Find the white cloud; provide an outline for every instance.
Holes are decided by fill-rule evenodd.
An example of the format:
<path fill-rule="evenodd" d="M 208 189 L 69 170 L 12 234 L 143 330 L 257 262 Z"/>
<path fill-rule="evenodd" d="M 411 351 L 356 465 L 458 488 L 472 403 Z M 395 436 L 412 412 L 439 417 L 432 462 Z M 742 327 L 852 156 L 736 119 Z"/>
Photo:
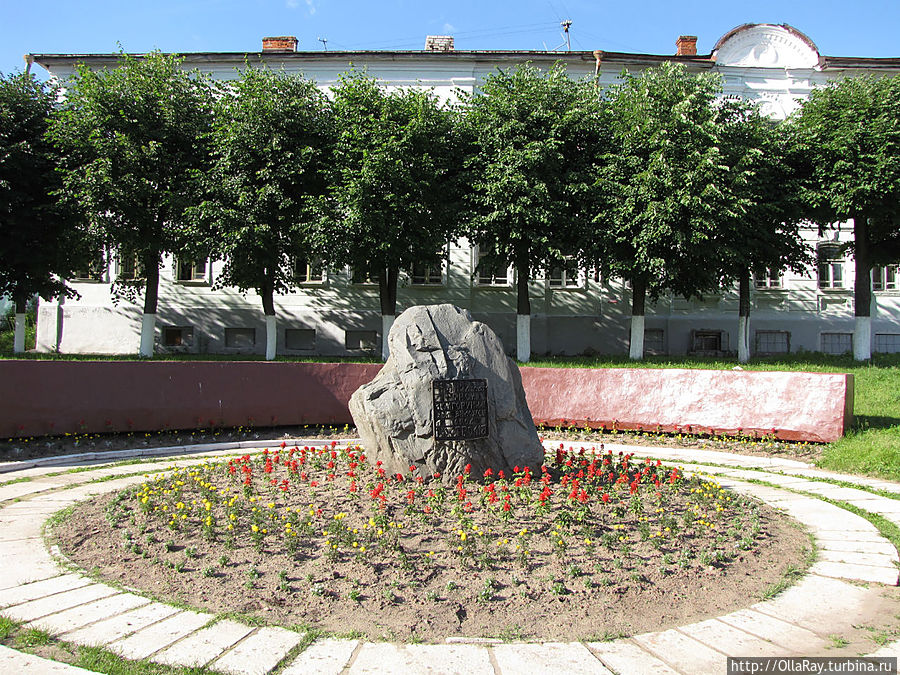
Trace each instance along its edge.
<path fill-rule="evenodd" d="M 317 10 L 316 4 L 316 0 L 303 0 L 307 7 L 310 15 L 314 15 Z M 287 8 L 293 10 L 298 8 L 301 4 L 301 0 L 285 0 L 285 4 Z"/>
<path fill-rule="evenodd" d="M 317 11 L 314 0 L 305 0 L 306 3 L 309 11 L 310 15 L 314 15 Z"/>
<path fill-rule="evenodd" d="M 286 0 L 285 4 L 287 8 L 292 9 L 296 9 L 299 5 L 299 0 Z"/>
<path fill-rule="evenodd" d="M 452 33 L 456 30 L 454 26 L 453 25 L 449 23 L 445 23 L 443 26 L 443 31 L 448 34 Z"/>

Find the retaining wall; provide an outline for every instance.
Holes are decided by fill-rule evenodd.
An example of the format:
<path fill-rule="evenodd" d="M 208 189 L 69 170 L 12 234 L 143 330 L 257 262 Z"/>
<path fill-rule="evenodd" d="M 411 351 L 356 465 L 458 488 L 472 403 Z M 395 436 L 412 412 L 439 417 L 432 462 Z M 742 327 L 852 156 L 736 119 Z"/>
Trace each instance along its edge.
<path fill-rule="evenodd" d="M 46 361 L 0 360 L 0 437 L 15 437 L 111 431 L 152 431 L 193 428 L 353 423 L 346 405 L 354 390 L 377 374 L 381 364 L 334 363 L 157 361 Z M 853 419 L 853 376 L 848 374 L 662 369 L 568 369 L 521 368 L 529 407 L 537 423 L 665 431 L 770 434 L 782 439 L 829 442 L 841 437 Z"/>

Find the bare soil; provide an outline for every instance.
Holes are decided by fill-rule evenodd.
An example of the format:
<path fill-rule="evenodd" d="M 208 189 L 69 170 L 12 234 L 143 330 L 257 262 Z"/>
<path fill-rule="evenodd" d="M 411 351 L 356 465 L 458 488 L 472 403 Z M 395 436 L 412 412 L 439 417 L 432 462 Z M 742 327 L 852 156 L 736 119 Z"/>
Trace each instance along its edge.
<path fill-rule="evenodd" d="M 415 473 L 397 478 L 384 476 L 355 449 L 315 450 L 288 449 L 148 478 L 142 487 L 82 503 L 53 533 L 65 555 L 101 578 L 214 613 L 238 613 L 273 624 L 305 626 L 340 635 L 392 640 L 439 642 L 450 636 L 538 640 L 604 639 L 685 624 L 748 606 L 806 563 L 809 538 L 793 521 L 754 500 L 740 497 L 697 478 L 671 477 L 671 470 L 610 455 L 558 455 L 543 479 L 521 484 L 524 472 L 508 478 L 460 479 L 448 488 Z M 538 492 L 551 492 L 542 508 Z"/>

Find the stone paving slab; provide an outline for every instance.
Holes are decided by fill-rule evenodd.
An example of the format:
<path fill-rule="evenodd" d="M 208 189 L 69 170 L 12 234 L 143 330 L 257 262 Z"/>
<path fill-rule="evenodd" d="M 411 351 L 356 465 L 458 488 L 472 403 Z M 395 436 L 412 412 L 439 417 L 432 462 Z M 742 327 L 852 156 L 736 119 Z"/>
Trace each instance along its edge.
<path fill-rule="evenodd" d="M 860 565 L 866 565 L 898 570 L 894 563 L 897 559 L 897 552 L 889 553 L 879 553 L 852 551 L 837 551 L 828 549 L 823 547 L 819 547 L 818 556 L 819 560 Z"/>
<path fill-rule="evenodd" d="M 152 660 L 159 663 L 176 666 L 203 666 L 219 656 L 226 650 L 232 647 L 251 633 L 255 629 L 231 620 L 221 620 L 212 625 L 192 633 L 165 650 L 153 656 Z"/>
<path fill-rule="evenodd" d="M 303 636 L 298 633 L 280 628 L 264 627 L 254 633 L 210 664 L 211 668 L 235 675 L 264 675 L 272 669 L 296 646 L 301 642 Z"/>
<path fill-rule="evenodd" d="M 801 654 L 812 654 L 821 653 L 828 644 L 825 640 L 809 630 L 757 611 L 750 609 L 743 609 L 718 617 L 718 620 L 767 641 L 777 645 L 787 652 L 792 651 Z"/>
<path fill-rule="evenodd" d="M 865 616 L 865 608 L 868 600 L 876 598 L 879 591 L 862 587 L 843 581 L 813 574 L 808 574 L 795 585 L 789 588 L 774 599 L 752 605 L 751 609 L 805 628 L 823 636 L 841 631 L 849 624 L 856 623 Z"/>
<path fill-rule="evenodd" d="M 4 646 L 0 646 L 0 673 L 23 675 L 95 675 L 95 672 L 58 662 L 53 661 L 15 650 Z"/>
<path fill-rule="evenodd" d="M 503 644 L 492 647 L 495 660 L 501 674 L 516 675 L 522 673 L 540 673 L 550 675 L 614 675 L 583 643 L 568 643 L 516 644 Z"/>
<path fill-rule="evenodd" d="M 839 562 L 820 561 L 815 563 L 809 568 L 808 573 L 839 579 L 874 582 L 887 585 L 897 585 L 900 572 L 897 567 L 877 567 L 868 565 L 843 563 Z"/>
<path fill-rule="evenodd" d="M 624 640 L 617 640 L 613 642 L 594 642 L 585 644 L 607 667 L 618 673 L 626 674 L 635 673 L 650 675 L 678 675 L 677 671 L 631 642 Z"/>
<path fill-rule="evenodd" d="M 107 648 L 123 657 L 136 660 L 148 657 L 201 628 L 212 620 L 212 615 L 190 611 L 181 611 L 169 617 L 140 630 L 128 636 L 108 644 Z"/>
<path fill-rule="evenodd" d="M 708 646 L 714 647 L 730 656 L 747 656 L 751 657 L 782 656 L 787 655 L 783 646 L 777 645 L 770 641 L 754 636 L 739 628 L 716 619 L 708 620 L 680 627 L 681 632 L 699 641 Z"/>
<path fill-rule="evenodd" d="M 101 620 L 150 603 L 149 599 L 129 593 L 120 593 L 111 596 L 38 619 L 28 623 L 28 627 L 39 628 L 55 634 L 65 633 Z"/>
<path fill-rule="evenodd" d="M 894 560 L 898 560 L 898 553 L 895 547 L 891 544 L 887 542 L 857 541 L 841 538 L 842 539 L 827 539 L 823 537 L 817 537 L 816 542 L 819 549 L 823 551 L 871 553 L 885 555 Z"/>
<path fill-rule="evenodd" d="M 85 586 L 66 591 L 13 606 L 4 608 L 2 614 L 16 621 L 28 622 L 105 597 L 119 593 L 116 589 L 99 583 L 92 583 Z"/>
<path fill-rule="evenodd" d="M 66 483 L 59 481 L 29 481 L 0 486 L 0 502 L 6 502 L 32 495 L 44 491 L 61 487 Z"/>
<path fill-rule="evenodd" d="M 289 665 L 281 671 L 281 675 L 337 675 L 343 672 L 350 662 L 354 653 L 362 643 L 358 640 L 321 639 L 317 641 L 308 647 Z"/>
<path fill-rule="evenodd" d="M 414 674 L 455 675 L 493 675 L 494 671 L 487 647 L 480 645 L 450 644 L 430 645 L 399 645 L 387 643 L 364 643 L 355 659 L 347 671 L 351 675 L 379 675 L 388 671 Z M 528 672 L 520 670 L 515 672 Z"/>
<path fill-rule="evenodd" d="M 94 646 L 103 646 L 163 620 L 182 611 L 177 608 L 169 605 L 155 602 L 67 633 L 63 633 L 61 637 L 66 640 L 79 644 Z"/>
<path fill-rule="evenodd" d="M 85 586 L 90 583 L 90 579 L 76 573 L 58 575 L 51 578 L 0 590 L 0 607 L 20 604 L 65 591 Z"/>
<path fill-rule="evenodd" d="M 43 524 L 39 518 L 18 518 L 14 517 L 0 518 L 0 542 L 7 542 L 41 538 Z"/>
<path fill-rule="evenodd" d="M 634 642 L 660 659 L 665 661 L 678 671 L 687 675 L 696 675 L 702 673 L 725 673 L 727 659 L 725 655 L 705 645 L 697 640 L 675 629 L 671 629 L 666 631 L 642 634 L 632 638 Z"/>

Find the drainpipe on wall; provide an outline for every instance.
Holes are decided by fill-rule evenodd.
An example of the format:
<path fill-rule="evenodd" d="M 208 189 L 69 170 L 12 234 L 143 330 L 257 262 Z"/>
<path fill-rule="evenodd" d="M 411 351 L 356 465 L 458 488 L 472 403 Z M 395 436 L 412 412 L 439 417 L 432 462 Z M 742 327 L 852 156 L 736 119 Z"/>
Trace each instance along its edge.
<path fill-rule="evenodd" d="M 25 72 L 26 76 L 30 74 L 32 65 L 34 61 L 34 58 L 32 54 L 24 54 L 23 58 L 26 64 Z"/>
<path fill-rule="evenodd" d="M 595 58 L 595 71 L 594 75 L 595 83 L 595 87 L 599 87 L 599 81 L 601 73 L 603 50 L 595 50 L 593 54 Z"/>

